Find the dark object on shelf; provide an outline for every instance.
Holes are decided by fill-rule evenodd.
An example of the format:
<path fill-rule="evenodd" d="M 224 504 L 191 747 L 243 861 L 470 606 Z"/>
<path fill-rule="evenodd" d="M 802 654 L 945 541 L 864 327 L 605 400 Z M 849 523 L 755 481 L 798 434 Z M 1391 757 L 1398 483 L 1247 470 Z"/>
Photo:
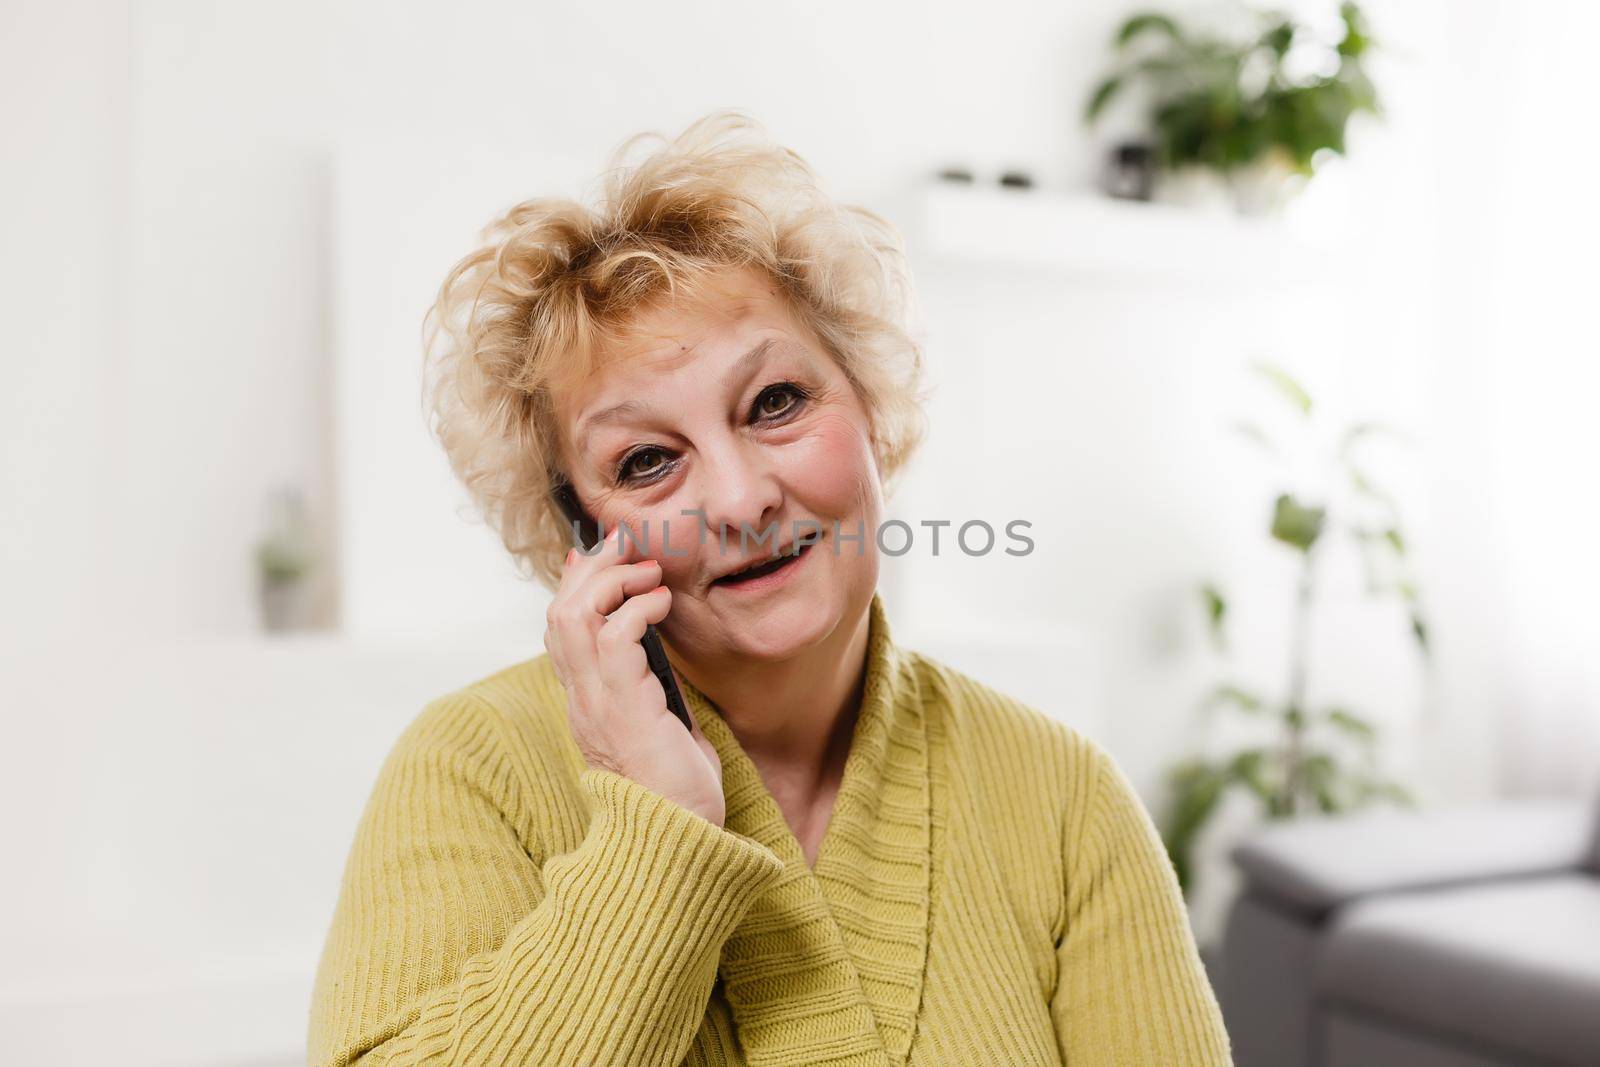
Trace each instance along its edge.
<path fill-rule="evenodd" d="M 1034 183 L 1033 177 L 1025 172 L 1012 170 L 1002 173 L 998 179 L 1001 186 L 1009 188 L 1027 189 L 1033 187 Z"/>
<path fill-rule="evenodd" d="M 938 176 L 942 181 L 971 184 L 974 180 L 974 176 L 971 170 L 961 167 L 948 167 L 939 172 Z"/>
<path fill-rule="evenodd" d="M 1155 164 L 1155 153 L 1150 145 L 1136 142 L 1119 144 L 1111 152 L 1105 175 L 1105 190 L 1111 197 L 1129 200 L 1148 201 L 1152 198 Z"/>

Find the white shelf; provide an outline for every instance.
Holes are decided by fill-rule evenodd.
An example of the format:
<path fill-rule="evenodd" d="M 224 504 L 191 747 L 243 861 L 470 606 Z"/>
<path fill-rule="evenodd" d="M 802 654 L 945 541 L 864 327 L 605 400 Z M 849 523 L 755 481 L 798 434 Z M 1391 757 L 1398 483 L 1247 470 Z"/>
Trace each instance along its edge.
<path fill-rule="evenodd" d="M 906 236 L 913 255 L 926 265 L 957 268 L 979 266 L 1055 271 L 1103 281 L 1160 281 L 1198 285 L 1272 284 L 1311 282 L 1334 277 L 1344 250 L 1338 245 L 1310 241 L 1294 233 L 1286 220 L 1245 218 L 1216 211 L 1117 200 L 1097 194 L 938 185 L 923 185 L 912 190 Z"/>

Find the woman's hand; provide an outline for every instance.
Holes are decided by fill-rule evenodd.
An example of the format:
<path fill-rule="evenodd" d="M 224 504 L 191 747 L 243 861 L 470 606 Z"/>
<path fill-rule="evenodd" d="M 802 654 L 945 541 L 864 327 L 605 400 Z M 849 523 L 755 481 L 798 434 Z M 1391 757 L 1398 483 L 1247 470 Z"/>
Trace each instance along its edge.
<path fill-rule="evenodd" d="M 547 612 L 546 648 L 567 693 L 569 726 L 586 763 L 629 778 L 721 827 L 725 821 L 720 757 L 696 723 L 691 734 L 667 708 L 663 687 L 650 670 L 641 642 L 647 625 L 661 622 L 670 611 L 671 595 L 657 560 L 639 559 L 638 544 L 629 538 L 627 550 L 618 555 L 618 529 L 613 529 L 594 556 L 569 551 L 559 588 Z"/>

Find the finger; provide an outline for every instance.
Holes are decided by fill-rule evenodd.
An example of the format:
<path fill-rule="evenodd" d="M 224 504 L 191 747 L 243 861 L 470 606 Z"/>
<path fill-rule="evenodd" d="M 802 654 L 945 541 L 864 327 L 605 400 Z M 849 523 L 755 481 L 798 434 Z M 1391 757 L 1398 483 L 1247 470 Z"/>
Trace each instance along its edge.
<path fill-rule="evenodd" d="M 590 553 L 579 552 L 572 564 L 578 570 L 578 581 L 613 563 L 627 563 L 644 558 L 648 531 L 644 534 L 625 524 L 612 527 Z"/>
<path fill-rule="evenodd" d="M 562 589 L 579 586 L 585 578 L 616 558 L 616 542 L 621 528 L 613 528 L 595 548 L 587 552 L 575 547 L 569 550 L 564 566 L 561 585 Z"/>
<path fill-rule="evenodd" d="M 569 548 L 561 566 L 561 571 L 556 592 L 557 595 L 569 588 L 573 580 L 573 565 L 578 556 L 578 551 L 575 546 Z"/>
<path fill-rule="evenodd" d="M 615 612 L 602 628 L 595 641 L 600 654 L 600 676 L 602 684 L 616 697 L 626 700 L 647 677 L 655 679 L 649 670 L 647 657 L 641 643 L 648 625 L 660 622 L 668 615 L 671 605 L 671 590 L 663 585 L 630 599 Z"/>
<path fill-rule="evenodd" d="M 597 645 L 603 640 L 611 645 L 619 647 L 642 642 L 647 626 L 661 622 L 669 613 L 671 605 L 671 589 L 658 583 L 638 595 L 631 596 L 608 617 L 597 635 Z"/>
<path fill-rule="evenodd" d="M 582 586 L 570 586 L 558 594 L 547 611 L 547 648 L 553 643 L 562 657 L 569 680 L 576 680 L 593 673 L 585 665 L 592 657 L 593 638 L 607 619 L 628 597 L 647 592 L 661 583 L 661 570 L 657 561 L 649 560 L 630 564 L 612 565 L 588 577 Z"/>
<path fill-rule="evenodd" d="M 640 560 L 635 562 L 615 564 L 591 576 L 573 594 L 574 603 L 592 616 L 585 619 L 595 632 L 630 598 L 648 592 L 662 584 L 662 571 L 658 562 L 653 560 Z"/>
<path fill-rule="evenodd" d="M 587 558 L 574 545 L 568 551 L 563 561 L 559 582 L 551 603 L 547 609 L 547 623 L 545 637 L 545 645 L 561 683 L 570 690 L 574 682 L 574 676 L 566 660 L 560 637 L 562 628 L 559 621 L 572 593 L 589 569 L 578 565 Z"/>
<path fill-rule="evenodd" d="M 593 648 L 594 636 L 607 617 L 630 596 L 644 592 L 660 583 L 660 564 L 638 558 L 643 548 L 620 527 L 614 527 L 589 555 L 575 548 L 568 552 L 556 597 L 547 613 L 548 629 L 555 632 L 554 643 L 563 656 L 562 671 L 568 690 L 586 696 L 599 688 Z M 645 561 L 649 565 L 636 569 L 631 564 Z"/>
<path fill-rule="evenodd" d="M 544 639 L 546 651 L 549 655 L 559 680 L 570 692 L 573 682 L 573 677 L 561 646 L 559 618 L 564 605 L 577 581 L 574 563 L 580 556 L 575 546 L 568 550 L 563 562 L 559 582 L 551 603 L 547 606 L 546 629 Z"/>

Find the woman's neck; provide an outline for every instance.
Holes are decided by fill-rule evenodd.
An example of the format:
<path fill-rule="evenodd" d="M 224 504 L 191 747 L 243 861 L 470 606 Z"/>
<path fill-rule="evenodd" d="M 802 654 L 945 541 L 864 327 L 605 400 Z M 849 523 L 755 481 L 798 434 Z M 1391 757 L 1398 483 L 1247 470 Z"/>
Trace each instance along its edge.
<path fill-rule="evenodd" d="M 741 661 L 720 665 L 707 685 L 696 685 L 715 703 L 728 727 L 776 797 L 802 803 L 837 784 L 848 752 L 864 687 L 871 611 L 862 611 L 853 623 L 841 625 L 823 641 L 800 656 L 780 662 Z"/>

